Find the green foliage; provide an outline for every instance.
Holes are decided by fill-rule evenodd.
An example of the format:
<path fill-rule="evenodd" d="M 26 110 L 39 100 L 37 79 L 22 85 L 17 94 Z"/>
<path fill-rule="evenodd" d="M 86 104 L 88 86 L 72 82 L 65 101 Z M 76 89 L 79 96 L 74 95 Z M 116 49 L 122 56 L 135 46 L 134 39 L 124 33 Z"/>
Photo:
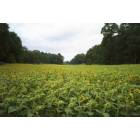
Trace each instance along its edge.
<path fill-rule="evenodd" d="M 86 60 L 85 62 L 85 54 L 77 54 L 70 62 L 70 64 L 85 64 Z"/>
<path fill-rule="evenodd" d="M 25 47 L 23 47 L 22 56 L 22 61 L 23 63 L 38 64 L 42 64 L 40 63 L 45 64 L 63 64 L 64 58 L 60 53 L 56 54 L 47 53 L 41 52 L 37 50 L 29 51 L 31 50 L 29 50 Z"/>
<path fill-rule="evenodd" d="M 41 63 L 48 64 L 63 64 L 63 60 L 64 60 L 63 56 L 59 53 L 57 54 L 53 54 L 41 52 L 37 50 L 35 50 L 31 51 L 27 49 L 28 48 L 22 46 L 22 42 L 19 36 L 14 32 L 10 32 L 9 29 L 9 25 L 5 23 L 0 23 L 0 63 L 5 63 L 3 62 L 10 63 L 30 63 L 37 64 Z"/>
<path fill-rule="evenodd" d="M 0 66 L 0 116 L 92 116 L 99 116 L 103 117 L 114 116 L 140 116 L 140 65 L 118 65 L 120 66 L 112 65 L 114 66 L 94 65 L 89 66 L 87 65 L 80 65 L 76 66 L 70 65 L 39 65 L 19 64 L 15 65 L 11 64 L 12 65 L 4 65 Z"/>
<path fill-rule="evenodd" d="M 136 23 L 124 23 L 120 24 L 120 26 L 114 23 L 106 23 L 102 29 L 101 32 L 103 35 L 103 37 L 102 41 L 100 45 L 96 45 L 87 51 L 86 58 L 86 63 L 89 64 L 136 64 L 140 63 L 140 24 Z"/>
<path fill-rule="evenodd" d="M 17 35 L 17 34 L 13 32 L 9 32 L 8 28 L 9 30 L 9 28 L 8 24 L 4 23 L 0 23 L 0 61 L 2 62 L 6 62 L 11 63 L 20 62 L 21 60 L 22 44 L 21 40 L 20 39 Z"/>
<path fill-rule="evenodd" d="M 114 35 L 116 33 L 118 33 L 119 29 L 118 25 L 115 23 L 105 23 L 104 27 L 101 29 L 101 33 L 106 37 L 110 37 Z"/>
<path fill-rule="evenodd" d="M 86 54 L 77 54 L 70 62 L 70 64 L 123 64 L 139 64 L 140 62 L 140 24 L 138 23 L 123 23 L 119 25 L 115 23 L 105 23 L 105 24 L 101 30 L 101 34 L 103 34 L 103 38 L 101 44 L 97 45 L 96 45 L 88 50 Z M 34 51 L 29 50 L 25 47 L 22 46 L 22 42 L 19 36 L 14 32 L 10 32 L 9 29 L 9 25 L 5 23 L 0 23 L 0 63 L 6 62 L 7 63 L 21 63 L 42 64 L 63 64 L 64 59 L 62 55 L 60 53 L 56 54 L 41 52 L 38 50 L 32 50 Z"/>

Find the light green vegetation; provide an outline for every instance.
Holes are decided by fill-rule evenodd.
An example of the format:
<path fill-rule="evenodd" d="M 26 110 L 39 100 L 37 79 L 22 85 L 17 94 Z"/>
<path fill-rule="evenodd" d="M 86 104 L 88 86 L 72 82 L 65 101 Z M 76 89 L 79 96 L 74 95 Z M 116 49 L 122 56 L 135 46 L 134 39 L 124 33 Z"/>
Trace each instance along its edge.
<path fill-rule="evenodd" d="M 41 65 L 19 64 L 12 64 L 10 65 L 1 65 L 0 68 L 0 116 L 140 116 L 140 65 L 112 65 L 108 66 L 102 65 Z"/>

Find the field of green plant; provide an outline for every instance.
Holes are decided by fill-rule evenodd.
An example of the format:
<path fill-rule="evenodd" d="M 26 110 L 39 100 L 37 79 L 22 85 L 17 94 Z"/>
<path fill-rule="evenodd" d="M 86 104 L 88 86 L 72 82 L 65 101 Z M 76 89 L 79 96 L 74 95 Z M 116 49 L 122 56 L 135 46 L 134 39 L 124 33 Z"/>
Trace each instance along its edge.
<path fill-rule="evenodd" d="M 42 65 L 20 64 L 9 64 L 7 65 L 1 65 L 0 68 L 0 116 L 84 116 L 125 116 L 140 116 L 140 65 L 114 65 L 110 66 L 100 65 Z"/>

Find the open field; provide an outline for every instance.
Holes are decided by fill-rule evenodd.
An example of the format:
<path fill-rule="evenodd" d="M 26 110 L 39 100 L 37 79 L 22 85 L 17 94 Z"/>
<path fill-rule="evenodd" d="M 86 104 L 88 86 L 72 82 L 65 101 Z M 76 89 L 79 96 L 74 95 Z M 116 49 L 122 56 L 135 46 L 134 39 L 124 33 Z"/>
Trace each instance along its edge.
<path fill-rule="evenodd" d="M 140 116 L 140 65 L 114 65 L 110 66 L 100 65 L 41 65 L 19 64 L 10 64 L 8 65 L 1 65 L 0 68 L 0 116 Z"/>

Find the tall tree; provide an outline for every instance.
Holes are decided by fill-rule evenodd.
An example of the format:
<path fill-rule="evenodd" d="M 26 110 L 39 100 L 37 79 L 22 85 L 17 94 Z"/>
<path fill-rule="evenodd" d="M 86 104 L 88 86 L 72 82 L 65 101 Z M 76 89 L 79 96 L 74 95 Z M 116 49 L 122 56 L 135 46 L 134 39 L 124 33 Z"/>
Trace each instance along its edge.
<path fill-rule="evenodd" d="M 92 48 L 88 50 L 86 55 L 87 63 L 91 64 L 95 63 L 102 64 L 113 64 L 140 63 L 140 24 L 134 23 L 123 23 L 119 25 L 118 25 L 114 23 L 106 23 L 103 27 L 101 31 L 102 35 L 103 33 L 103 38 L 101 44 L 102 45 L 97 45 Z"/>
<path fill-rule="evenodd" d="M 7 61 L 8 50 L 9 48 L 9 43 L 8 45 L 9 41 L 8 43 L 9 37 L 9 29 L 8 31 L 9 27 L 8 24 L 4 23 L 0 23 L 0 61 L 4 62 Z"/>
<path fill-rule="evenodd" d="M 54 54 L 41 52 L 37 50 L 32 50 L 34 51 L 29 50 L 25 47 L 22 46 L 22 42 L 19 36 L 14 32 L 10 32 L 9 29 L 9 25 L 5 23 L 0 23 L 0 62 L 15 63 L 21 63 L 19 62 L 26 63 L 32 63 L 37 64 L 41 63 L 54 64 L 63 64 L 64 57 L 59 53 L 58 54 Z"/>

